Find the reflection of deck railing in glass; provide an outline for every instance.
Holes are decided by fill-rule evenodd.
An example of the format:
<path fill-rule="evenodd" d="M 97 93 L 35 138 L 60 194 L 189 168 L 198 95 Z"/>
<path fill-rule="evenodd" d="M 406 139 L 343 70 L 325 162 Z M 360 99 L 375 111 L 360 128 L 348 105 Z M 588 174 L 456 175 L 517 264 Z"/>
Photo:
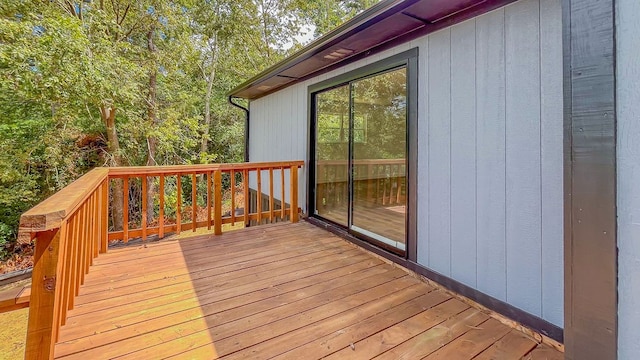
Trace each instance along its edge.
<path fill-rule="evenodd" d="M 406 200 L 406 159 L 367 159 L 353 161 L 353 175 L 354 199 L 364 200 L 365 205 L 404 205 Z M 316 167 L 317 201 L 316 209 L 321 210 L 333 207 L 346 206 L 346 200 L 348 196 L 348 162 L 340 160 L 317 161 Z"/>
<path fill-rule="evenodd" d="M 107 250 L 109 240 L 120 239 L 126 241 L 134 237 L 146 238 L 153 233 L 162 238 L 166 232 L 178 232 L 189 229 L 193 231 L 200 227 L 213 228 L 216 235 L 222 233 L 222 224 L 267 219 L 272 223 L 278 218 L 296 222 L 298 218 L 298 168 L 304 165 L 302 161 L 289 162 L 225 164 L 152 167 L 96 168 L 59 192 L 22 215 L 20 223 L 21 238 L 28 240 L 35 239 L 35 249 L 26 350 L 26 359 L 51 359 L 61 326 L 65 324 L 68 311 L 74 308 L 74 301 L 95 259 Z M 249 189 L 245 185 L 250 174 L 255 173 L 259 180 L 263 171 L 270 190 L 269 199 L 270 205 L 267 211 L 251 213 L 247 210 L 237 217 L 234 210 L 225 217 L 222 211 L 223 180 L 229 180 L 232 192 L 237 179 L 241 179 L 245 195 Z M 123 228 L 109 232 L 109 205 L 110 184 L 112 192 L 117 189 L 124 192 Z M 140 204 L 137 204 L 141 225 L 140 229 L 129 229 L 129 191 L 135 187 L 130 185 L 131 180 L 138 181 L 141 188 Z M 148 183 L 157 180 L 155 195 L 159 197 L 159 226 L 149 227 L 147 221 Z M 191 183 L 191 207 L 185 212 L 191 212 L 191 219 L 188 224 L 182 221 L 182 178 L 190 179 Z M 171 206 L 166 201 L 166 181 L 171 176 L 176 183 L 177 201 Z M 203 183 L 206 220 L 198 222 L 198 185 Z M 274 172 L 281 172 L 282 194 L 273 194 Z M 290 204 L 281 203 L 280 209 L 276 209 L 274 197 L 281 195 L 284 200 L 287 191 Z M 175 211 L 175 224 L 165 224 L 165 210 Z M 285 170 L 290 174 L 290 188 L 285 190 L 284 183 Z M 244 209 L 248 209 L 249 196 L 243 198 Z M 113 186 L 115 181 L 122 182 L 123 187 Z M 230 208 L 235 209 L 233 194 Z"/>

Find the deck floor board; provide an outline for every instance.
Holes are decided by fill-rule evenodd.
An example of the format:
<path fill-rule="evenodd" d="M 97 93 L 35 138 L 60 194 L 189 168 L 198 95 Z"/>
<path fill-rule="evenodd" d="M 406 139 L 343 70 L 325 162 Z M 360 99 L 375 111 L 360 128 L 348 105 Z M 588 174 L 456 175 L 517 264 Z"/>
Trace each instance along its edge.
<path fill-rule="evenodd" d="M 313 225 L 304 222 L 296 224 L 282 223 L 233 231 L 216 237 L 200 235 L 178 241 L 169 240 L 130 245 L 113 249 L 97 260 L 81 289 L 75 309 L 70 311 L 67 323 L 61 330 L 54 354 L 60 359 L 272 359 L 330 358 L 335 359 L 421 359 L 505 359 L 536 358 L 540 355 L 562 357 L 560 353 L 542 345 L 442 291 L 416 279 L 403 270 L 391 265 Z"/>

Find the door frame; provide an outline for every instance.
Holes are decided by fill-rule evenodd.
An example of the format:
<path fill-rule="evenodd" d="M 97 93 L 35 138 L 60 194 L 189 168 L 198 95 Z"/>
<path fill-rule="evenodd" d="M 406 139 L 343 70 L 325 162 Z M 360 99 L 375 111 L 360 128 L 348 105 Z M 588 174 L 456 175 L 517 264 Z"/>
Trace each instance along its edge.
<path fill-rule="evenodd" d="M 309 86 L 307 94 L 308 112 L 308 153 L 307 202 L 309 217 L 318 218 L 325 222 L 332 222 L 315 214 L 316 196 L 315 181 L 316 173 L 315 164 L 316 140 L 315 97 L 316 93 L 343 85 L 356 80 L 397 68 L 405 66 L 407 74 L 407 99 L 406 186 L 406 202 L 405 231 L 406 251 L 398 252 L 396 248 L 353 231 L 347 226 L 344 230 L 352 235 L 369 242 L 380 248 L 393 253 L 405 259 L 415 261 L 417 257 L 417 223 L 416 219 L 417 205 L 417 132 L 418 110 L 418 48 L 416 47 L 389 57 L 318 83 Z M 349 190 L 350 204 L 352 194 Z M 341 227 L 343 225 L 333 224 Z"/>

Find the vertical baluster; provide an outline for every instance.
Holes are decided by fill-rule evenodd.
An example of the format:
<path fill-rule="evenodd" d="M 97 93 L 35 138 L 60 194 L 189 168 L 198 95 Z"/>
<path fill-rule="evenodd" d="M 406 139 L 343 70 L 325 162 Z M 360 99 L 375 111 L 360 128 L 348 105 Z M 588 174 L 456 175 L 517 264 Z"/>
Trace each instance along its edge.
<path fill-rule="evenodd" d="M 214 174 L 214 191 L 215 195 L 214 202 L 214 234 L 218 235 L 222 234 L 222 183 L 221 170 L 216 170 Z"/>
<path fill-rule="evenodd" d="M 83 284 L 84 275 L 85 249 L 83 244 L 83 240 L 86 236 L 85 231 L 85 223 L 84 204 L 78 209 L 79 217 L 79 224 L 78 231 L 79 229 L 78 240 L 78 268 L 77 272 L 78 276 L 77 293 L 78 295 L 80 286 Z"/>
<path fill-rule="evenodd" d="M 243 181 L 244 203 L 244 220 L 245 226 L 249 226 L 249 175 L 248 177 L 249 172 L 246 168 L 243 171 Z"/>
<path fill-rule="evenodd" d="M 65 261 L 63 270 L 64 274 L 64 278 L 61 283 L 62 299 L 62 303 L 60 304 L 62 313 L 61 318 L 61 326 L 66 325 L 66 317 L 67 313 L 70 308 L 70 299 L 73 295 L 72 270 L 73 272 L 73 257 L 74 253 L 73 248 L 73 241 L 74 233 L 73 235 L 74 228 L 73 224 L 75 217 L 75 215 L 69 218 L 66 223 L 66 234 L 64 238 L 65 240 Z"/>
<path fill-rule="evenodd" d="M 182 193 L 181 174 L 177 173 L 177 195 L 176 212 L 177 234 L 180 234 L 182 227 L 181 213 Z"/>
<path fill-rule="evenodd" d="M 55 305 L 55 334 L 54 341 L 57 342 L 59 338 L 59 330 L 64 321 L 63 317 L 65 313 L 64 308 L 64 300 L 65 294 L 64 287 L 66 276 L 65 272 L 68 262 L 67 241 L 66 241 L 68 234 L 68 221 L 64 220 L 60 225 L 59 233 L 60 231 L 58 267 L 56 272 Z"/>
<path fill-rule="evenodd" d="M 86 258 L 86 247 L 84 246 L 85 242 L 86 234 L 86 223 L 85 204 L 83 204 L 78 211 L 80 215 L 80 225 L 79 229 L 80 231 L 78 240 L 79 244 L 79 264 L 78 273 L 79 277 L 77 293 L 79 292 L 79 287 L 84 283 L 84 279 L 85 273 L 84 273 Z"/>
<path fill-rule="evenodd" d="M 148 184 L 148 176 L 141 176 L 141 190 L 142 194 L 141 199 L 142 202 L 141 207 L 141 218 L 142 236 L 142 240 L 146 242 L 147 236 L 147 214 Z"/>
<path fill-rule="evenodd" d="M 342 180 L 343 178 L 342 185 L 341 198 L 343 199 L 348 197 L 349 191 L 349 185 L 348 181 L 349 177 L 349 172 L 350 170 L 347 163 L 342 168 Z"/>
<path fill-rule="evenodd" d="M 212 203 L 212 177 L 213 173 L 209 172 L 208 174 L 207 172 L 207 229 L 211 231 L 212 219 L 212 209 L 211 211 Z"/>
<path fill-rule="evenodd" d="M 94 242 L 94 259 L 98 257 L 100 253 L 101 239 L 102 218 L 101 209 L 101 185 L 95 190 L 94 195 L 94 211 L 93 213 L 95 225 Z"/>
<path fill-rule="evenodd" d="M 274 223 L 274 194 L 273 173 L 273 169 L 271 166 L 269 169 L 269 219 L 270 223 Z"/>
<path fill-rule="evenodd" d="M 165 195 L 165 175 L 161 173 L 159 181 L 159 237 L 160 239 L 164 238 L 164 217 Z"/>
<path fill-rule="evenodd" d="M 191 199 L 192 203 L 192 231 L 196 233 L 197 225 L 197 177 L 196 173 L 192 173 L 192 195 Z"/>
<path fill-rule="evenodd" d="M 257 171 L 257 223 L 261 225 L 262 217 L 262 195 L 261 172 L 261 168 L 258 168 Z"/>
<path fill-rule="evenodd" d="M 380 180 L 382 180 L 382 186 L 383 190 L 382 199 L 382 205 L 387 205 L 386 197 L 387 195 L 386 189 L 387 191 L 386 177 L 384 177 Z"/>
<path fill-rule="evenodd" d="M 91 228 L 90 224 L 92 223 L 92 219 L 90 219 L 90 209 L 89 204 L 85 201 L 84 208 L 84 213 L 85 233 L 83 245 L 85 251 L 84 255 L 85 259 L 83 271 L 83 285 L 84 283 L 85 275 L 88 274 L 89 269 L 92 255 L 90 247 Z"/>
<path fill-rule="evenodd" d="M 320 210 L 320 209 L 324 210 L 325 206 L 323 202 L 325 190 L 325 169 L 326 165 L 322 165 L 317 162 L 316 185 L 316 196 L 314 201 L 315 205 L 315 209 Z M 285 207 L 284 204 L 285 204 L 284 197 L 283 198 L 283 208 Z M 284 180 L 284 166 L 282 176 Z M 284 211 L 283 213 L 283 220 L 284 218 Z"/>
<path fill-rule="evenodd" d="M 101 226 L 100 241 L 100 253 L 106 253 L 108 250 L 108 204 L 109 184 L 109 180 L 105 180 L 102 186 L 101 196 L 100 211 Z"/>
<path fill-rule="evenodd" d="M 367 201 L 367 205 L 369 205 L 374 202 L 373 201 L 373 178 L 372 167 L 370 162 L 367 162 L 366 169 L 367 178 L 366 183 Z"/>
<path fill-rule="evenodd" d="M 231 196 L 231 216 L 232 226 L 236 225 L 235 224 L 235 208 L 236 210 L 235 199 L 235 170 L 231 168 L 230 175 Z"/>
<path fill-rule="evenodd" d="M 79 209 L 75 214 L 75 217 L 73 229 L 74 228 L 72 242 L 73 240 L 73 269 L 72 273 L 74 290 L 73 288 L 73 295 L 70 300 L 70 308 L 72 309 L 74 306 L 74 302 L 75 296 L 77 296 L 79 292 L 80 282 L 80 273 L 81 255 L 80 242 L 79 240 L 82 234 L 81 229 L 81 214 Z"/>
<path fill-rule="evenodd" d="M 286 209 L 285 188 L 285 169 L 283 165 L 280 169 L 281 171 L 281 220 L 284 221 L 286 216 L 285 207 Z"/>
<path fill-rule="evenodd" d="M 401 165 L 398 165 L 397 167 L 396 180 L 397 189 L 396 200 L 396 204 L 401 204 L 401 190 L 402 186 Z"/>
<path fill-rule="evenodd" d="M 94 193 L 89 197 L 88 202 L 88 221 L 89 231 L 88 242 L 89 266 L 93 265 L 94 254 L 98 253 L 97 252 L 97 247 L 95 243 L 95 235 L 97 232 L 96 227 L 97 223 L 96 222 L 97 218 L 94 216 L 95 200 Z"/>
<path fill-rule="evenodd" d="M 92 196 L 93 198 L 92 221 L 94 224 L 93 228 L 94 230 L 92 235 L 93 237 L 92 241 L 93 253 L 93 259 L 97 258 L 99 254 L 100 242 L 99 235 L 100 237 L 101 218 L 99 210 L 100 206 L 99 202 L 100 196 L 99 190 L 96 190 Z"/>
<path fill-rule="evenodd" d="M 126 244 L 129 239 L 128 231 L 129 221 L 128 213 L 129 215 L 129 180 L 128 176 L 124 176 L 123 179 L 123 236 L 123 240 Z"/>
<path fill-rule="evenodd" d="M 298 222 L 298 169 L 297 165 L 293 165 L 290 169 L 290 186 L 291 196 L 290 194 L 291 200 L 291 211 L 290 222 L 294 223 Z"/>
<path fill-rule="evenodd" d="M 379 170 L 379 166 L 375 164 L 374 169 L 375 189 L 374 194 L 375 192 L 375 198 L 374 202 L 377 204 L 380 203 L 380 187 Z"/>

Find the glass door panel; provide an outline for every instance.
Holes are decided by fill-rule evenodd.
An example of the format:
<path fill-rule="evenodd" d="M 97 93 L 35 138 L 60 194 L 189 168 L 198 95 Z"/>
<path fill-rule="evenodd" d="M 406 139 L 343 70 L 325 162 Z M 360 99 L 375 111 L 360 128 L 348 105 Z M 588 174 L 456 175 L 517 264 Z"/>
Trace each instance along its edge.
<path fill-rule="evenodd" d="M 349 85 L 338 87 L 315 95 L 316 117 L 316 145 L 315 149 L 316 169 L 316 186 L 315 213 L 321 216 L 344 226 L 348 226 L 349 173 L 348 169 L 349 149 L 349 139 L 350 135 L 349 128 Z"/>
<path fill-rule="evenodd" d="M 352 82 L 353 139 L 351 144 L 353 177 L 352 186 L 351 229 L 357 232 L 405 251 L 406 178 L 407 101 L 406 67 Z"/>

